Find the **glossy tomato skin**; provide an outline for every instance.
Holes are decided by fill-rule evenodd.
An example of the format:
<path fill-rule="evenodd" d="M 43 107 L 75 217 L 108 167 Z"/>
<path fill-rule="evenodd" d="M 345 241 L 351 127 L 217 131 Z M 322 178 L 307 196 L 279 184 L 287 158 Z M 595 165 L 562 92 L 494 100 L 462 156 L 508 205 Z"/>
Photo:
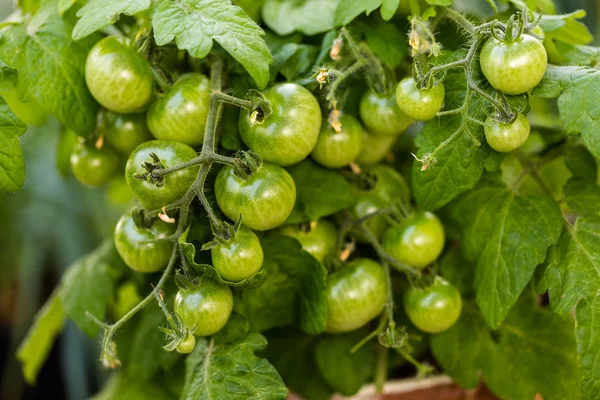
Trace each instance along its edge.
<path fill-rule="evenodd" d="M 361 119 L 367 130 L 373 134 L 381 136 L 397 136 L 404 132 L 414 121 L 410 117 L 400 110 L 396 102 L 394 93 L 379 93 L 373 90 L 368 90 L 362 97 L 360 102 L 359 109 Z"/>
<path fill-rule="evenodd" d="M 97 187 L 103 185 L 108 182 L 117 171 L 119 159 L 117 153 L 113 151 L 109 146 L 103 146 L 100 150 L 93 146 L 82 143 L 76 143 L 70 157 L 71 168 L 77 180 L 86 186 Z"/>
<path fill-rule="evenodd" d="M 183 196 L 193 183 L 198 171 L 198 167 L 186 168 L 164 176 L 164 184 L 158 188 L 154 183 L 134 178 L 134 174 L 147 172 L 142 167 L 143 163 L 151 160 L 149 154 L 153 153 L 157 155 L 166 168 L 172 167 L 195 158 L 197 154 L 191 147 L 185 144 L 176 142 L 169 142 L 153 140 L 144 143 L 137 147 L 130 155 L 126 165 L 126 176 L 127 182 L 135 196 L 146 209 L 155 210 L 167 205 Z"/>
<path fill-rule="evenodd" d="M 112 111 L 120 113 L 133 113 L 142 111 L 151 101 L 153 94 L 153 78 L 150 66 L 146 60 L 134 50 L 130 39 L 124 37 L 108 36 L 95 44 L 88 54 L 85 67 L 85 77 L 88 88 L 95 99 L 103 106 Z"/>
<path fill-rule="evenodd" d="M 355 160 L 356 163 L 360 166 L 368 166 L 376 164 L 384 160 L 389 152 L 390 152 L 396 140 L 396 136 L 382 136 L 374 135 L 366 131 L 365 134 L 362 150 Z"/>
<path fill-rule="evenodd" d="M 179 343 L 176 348 L 177 352 L 181 353 L 182 354 L 187 354 L 191 353 L 194 349 L 196 344 L 196 340 L 194 335 L 190 335 Z"/>
<path fill-rule="evenodd" d="M 354 218 L 359 219 L 378 211 L 384 209 L 389 206 L 388 201 L 372 191 L 363 191 L 355 187 L 354 190 L 356 200 L 349 210 L 351 214 Z M 376 238 L 379 238 L 388 225 L 384 215 L 378 215 L 368 219 L 365 225 L 374 234 Z M 358 235 L 357 238 L 362 241 L 368 241 L 365 237 Z"/>
<path fill-rule="evenodd" d="M 238 231 L 236 235 L 230 242 L 221 244 L 211 249 L 211 254 L 213 265 L 223 279 L 233 282 L 239 282 L 250 277 L 256 273 L 261 269 L 264 258 L 263 251 L 259 239 L 253 231 L 243 226 Z"/>
<path fill-rule="evenodd" d="M 424 268 L 437 259 L 444 247 L 445 235 L 443 226 L 437 217 L 432 212 L 427 212 L 417 211 L 400 223 L 389 228 L 383 234 L 381 243 L 384 249 L 391 255 L 399 261 L 420 269 Z"/>
<path fill-rule="evenodd" d="M 323 262 L 326 256 L 333 253 L 336 249 L 337 235 L 337 230 L 334 224 L 327 220 L 320 220 L 312 229 L 305 231 L 301 230 L 299 226 L 295 225 L 291 225 L 283 227 L 280 232 L 281 234 L 295 238 L 300 242 L 302 249 L 310 254 L 319 261 Z"/>
<path fill-rule="evenodd" d="M 434 333 L 442 332 L 448 329 L 457 321 L 460 316 L 462 307 L 462 302 L 460 294 L 456 287 L 439 276 L 434 279 L 432 286 L 424 288 L 410 287 L 404 294 L 403 300 L 406 313 L 415 326 L 423 332 Z"/>
<path fill-rule="evenodd" d="M 174 311 L 181 319 L 187 328 L 194 329 L 194 335 L 200 337 L 213 335 L 222 329 L 227 322 L 232 311 L 233 305 L 233 298 L 231 290 L 228 286 L 217 283 L 205 277 L 196 288 L 188 289 L 180 289 L 175 298 Z"/>
<path fill-rule="evenodd" d="M 344 113 L 339 119 L 341 126 L 341 132 L 336 132 L 328 123 L 323 123 L 317 142 L 312 151 L 311 156 L 318 163 L 329 168 L 340 168 L 349 164 L 355 160 L 361 152 L 365 133 L 361 124 L 352 116 Z"/>
<path fill-rule="evenodd" d="M 500 41 L 492 37 L 483 45 L 480 56 L 480 62 L 483 74 L 493 87 L 506 94 L 516 95 L 528 92 L 538 85 L 545 73 L 547 66 L 547 53 L 542 43 L 531 35 L 523 34 L 513 42 L 508 43 Z"/>
<path fill-rule="evenodd" d="M 495 150 L 499 152 L 509 152 L 523 145 L 528 139 L 530 131 L 530 125 L 527 117 L 520 113 L 513 124 L 506 124 L 495 120 L 489 116 L 487 117 L 485 122 L 484 131 L 488 144 Z"/>
<path fill-rule="evenodd" d="M 296 199 L 296 188 L 292 176 L 281 167 L 273 164 L 263 163 L 247 181 L 235 175 L 233 166 L 224 166 L 217 176 L 215 184 L 215 193 L 217 202 L 222 212 L 232 220 L 237 220 L 242 215 L 242 224 L 251 229 L 261 231 L 272 229 L 282 224 L 291 213 Z"/>
<path fill-rule="evenodd" d="M 116 248 L 121 257 L 128 266 L 135 271 L 145 273 L 150 273 L 159 271 L 165 268 L 169 260 L 174 245 L 172 241 L 155 241 L 156 239 L 165 238 L 173 234 L 175 230 L 175 225 L 166 223 L 161 220 L 155 220 L 150 229 L 146 229 L 138 227 L 133 220 L 131 213 L 126 213 L 120 219 L 115 228 L 114 240 Z"/>
<path fill-rule="evenodd" d="M 241 110 L 239 121 L 239 129 L 242 139 L 247 146 L 261 156 L 264 161 L 283 166 L 292 165 L 306 158 L 311 152 L 316 144 L 321 126 L 321 113 L 319 104 L 311 92 L 299 85 L 292 83 L 283 83 L 268 89 L 262 93 L 270 103 L 272 108 L 272 114 L 261 122 L 251 122 L 251 113 L 247 110 Z"/>
<path fill-rule="evenodd" d="M 160 140 L 181 142 L 194 147 L 201 145 L 204 137 L 206 122 L 209 110 L 209 105 L 211 92 L 209 79 L 201 74 L 192 73 L 182 75 L 174 84 L 171 89 L 151 103 L 147 115 L 148 126 L 154 137 Z"/>
<path fill-rule="evenodd" d="M 408 184 L 402 175 L 399 174 L 395 169 L 390 166 L 384 165 L 376 165 L 364 170 L 375 182 L 373 186 L 370 190 L 382 198 L 391 203 L 395 203 L 401 200 L 406 202 L 410 201 L 411 195 L 411 191 Z"/>
<path fill-rule="evenodd" d="M 422 121 L 426 121 L 434 118 L 441 109 L 444 103 L 445 91 L 443 84 L 438 84 L 427 90 L 421 90 L 417 87 L 416 82 L 411 76 L 402 80 L 398 85 L 396 91 L 396 101 L 399 108 L 410 117 L 416 120 Z"/>
<path fill-rule="evenodd" d="M 326 332 L 337 333 L 352 331 L 363 326 L 382 312 L 386 301 L 386 284 L 385 273 L 382 267 L 374 261 L 369 259 L 356 259 L 340 270 L 330 275 L 327 280 L 327 290 L 328 314 L 326 326 Z"/>
<path fill-rule="evenodd" d="M 153 139 L 146 124 L 146 119 L 144 114 L 120 114 L 107 110 L 103 110 L 101 118 L 102 122 L 101 130 L 104 134 L 106 142 L 123 154 L 128 155 L 138 146 L 144 142 Z"/>

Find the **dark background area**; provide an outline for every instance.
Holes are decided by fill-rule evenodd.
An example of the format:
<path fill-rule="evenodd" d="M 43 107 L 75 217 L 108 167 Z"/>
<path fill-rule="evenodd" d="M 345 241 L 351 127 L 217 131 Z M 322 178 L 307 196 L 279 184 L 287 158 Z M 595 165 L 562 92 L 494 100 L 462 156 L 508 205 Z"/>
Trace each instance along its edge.
<path fill-rule="evenodd" d="M 36 386 L 27 386 L 23 380 L 19 364 L 15 357 L 16 348 L 31 325 L 35 313 L 53 291 L 61 275 L 72 262 L 95 247 L 106 233 L 112 230 L 122 207 L 114 199 L 117 188 L 97 189 L 84 188 L 69 176 L 61 176 L 58 171 L 55 151 L 59 137 L 59 125 L 51 118 L 42 128 L 30 128 L 21 139 L 27 166 L 27 178 L 24 189 L 14 194 L 0 193 L 0 399 L 7 400 L 29 399 L 61 399 L 78 400 L 87 398 L 98 390 L 106 375 L 98 361 L 99 338 L 90 339 L 80 332 L 72 323 L 68 323 L 41 371 Z M 585 21 L 593 34 L 598 38 L 597 23 L 600 0 L 557 0 L 558 12 L 566 12 L 581 8 L 589 11 Z M 0 0 L 0 17 L 6 17 L 12 10 L 12 0 Z M 454 0 L 458 3 L 486 2 L 484 0 Z"/>

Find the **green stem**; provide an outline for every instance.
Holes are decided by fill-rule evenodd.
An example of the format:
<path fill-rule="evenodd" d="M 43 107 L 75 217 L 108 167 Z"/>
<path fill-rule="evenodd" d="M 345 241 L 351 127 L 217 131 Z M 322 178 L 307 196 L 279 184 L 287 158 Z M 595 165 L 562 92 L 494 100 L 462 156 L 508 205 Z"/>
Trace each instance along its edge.
<path fill-rule="evenodd" d="M 383 346 L 377 346 L 376 353 L 376 362 L 374 376 L 374 380 L 375 388 L 377 393 L 383 393 L 384 388 L 388 373 L 388 365 L 389 349 Z"/>
<path fill-rule="evenodd" d="M 364 67 L 365 63 L 363 59 L 358 60 L 345 70 L 338 74 L 336 78 L 331 84 L 329 92 L 326 98 L 327 101 L 330 101 L 334 99 L 337 90 L 340 84 L 351 75 L 359 70 Z"/>

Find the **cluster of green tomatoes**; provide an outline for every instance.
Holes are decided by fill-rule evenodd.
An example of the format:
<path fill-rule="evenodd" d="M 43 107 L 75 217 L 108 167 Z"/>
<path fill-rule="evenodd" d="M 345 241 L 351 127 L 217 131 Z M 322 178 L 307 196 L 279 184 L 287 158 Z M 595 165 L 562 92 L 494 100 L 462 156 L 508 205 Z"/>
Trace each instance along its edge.
<path fill-rule="evenodd" d="M 327 116 L 323 115 L 318 101 L 310 91 L 295 83 L 278 84 L 262 92 L 272 111 L 263 118 L 244 108 L 239 115 L 238 127 L 241 138 L 254 155 L 254 163 L 249 173 L 241 174 L 232 163 L 224 163 L 215 180 L 214 193 L 220 211 L 233 222 L 241 219 L 242 226 L 229 239 L 219 238 L 210 251 L 213 266 L 224 280 L 236 284 L 261 271 L 264 255 L 257 232 L 272 231 L 296 238 L 305 250 L 322 263 L 338 255 L 338 229 L 333 221 L 325 218 L 308 226 L 284 225 L 296 202 L 296 187 L 292 176 L 284 169 L 309 157 L 326 168 L 342 168 L 352 164 L 362 166 L 366 184 L 353 184 L 355 203 L 347 210 L 354 219 L 365 218 L 365 225 L 389 255 L 401 263 L 421 271 L 436 261 L 443 249 L 445 240 L 444 227 L 433 213 L 411 210 L 397 220 L 376 213 L 399 202 L 410 204 L 410 191 L 403 177 L 392 167 L 381 164 L 397 137 L 415 120 L 424 121 L 435 117 L 444 105 L 444 85 L 439 83 L 423 87 L 413 78 L 406 78 L 398 84 L 395 94 L 368 90 L 361 98 L 358 117 L 335 110 Z M 183 197 L 196 181 L 200 166 L 195 165 L 166 174 L 161 185 L 147 179 L 140 179 L 145 163 L 158 162 L 161 168 L 172 168 L 194 159 L 204 139 L 211 94 L 210 79 L 200 73 L 183 73 L 157 97 L 154 93 L 154 76 L 148 61 L 139 54 L 127 38 L 109 36 L 98 42 L 88 54 L 85 72 L 86 82 L 91 93 L 102 106 L 97 129 L 103 139 L 92 144 L 81 142 L 74 147 L 70 160 L 76 179 L 89 186 L 104 185 L 119 169 L 121 156 L 126 157 L 125 178 L 132 193 L 146 210 L 159 210 Z M 389 300 L 386 275 L 381 264 L 371 259 L 355 258 L 329 274 L 327 281 L 328 314 L 326 330 L 333 333 L 352 331 L 363 326 L 380 314 Z M 534 36 L 519 33 L 516 38 L 491 38 L 482 48 L 480 62 L 484 75 L 495 89 L 510 95 L 525 93 L 538 84 L 546 68 L 545 49 Z M 179 344 L 178 351 L 188 353 L 194 348 L 195 336 L 211 336 L 224 327 L 234 307 L 231 287 L 202 276 L 195 287 L 180 289 L 175 298 L 174 311 L 192 334 Z M 139 226 L 128 212 L 118 221 L 114 238 L 117 250 L 127 265 L 136 272 L 151 273 L 164 269 L 173 253 L 174 240 L 165 240 L 175 234 L 175 224 L 158 218 L 149 226 Z M 449 328 L 460 316 L 462 300 L 457 289 L 441 277 L 435 277 L 426 285 L 411 286 L 404 294 L 404 309 L 413 323 L 424 332 L 440 332 Z M 491 147 L 499 151 L 510 151 L 524 143 L 529 133 L 527 118 L 519 113 L 512 121 L 499 122 L 490 116 L 486 122 L 485 135 Z M 356 233 L 356 241 L 365 242 L 366 238 Z"/>

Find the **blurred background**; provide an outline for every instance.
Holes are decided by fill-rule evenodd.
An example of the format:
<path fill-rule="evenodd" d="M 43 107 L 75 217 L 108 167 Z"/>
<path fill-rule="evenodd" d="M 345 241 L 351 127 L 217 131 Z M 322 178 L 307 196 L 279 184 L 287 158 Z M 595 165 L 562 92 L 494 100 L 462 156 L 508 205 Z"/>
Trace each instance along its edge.
<path fill-rule="evenodd" d="M 26 385 L 23 379 L 19 364 L 15 357 L 15 350 L 30 326 L 34 315 L 52 292 L 62 274 L 73 261 L 97 246 L 103 236 L 110 232 L 128 201 L 124 178 L 102 189 L 84 188 L 70 175 L 68 165 L 64 163 L 65 158 L 58 150 L 60 140 L 71 140 L 61 131 L 57 121 L 42 115 L 28 115 L 41 123 L 42 127 L 31 127 L 21 138 L 27 169 L 25 188 L 14 194 L 0 193 L 0 400 L 31 399 L 84 399 L 96 392 L 106 376 L 98 361 L 98 340 L 86 338 L 70 321 L 53 348 L 46 364 L 42 369 L 35 387 Z M 600 0 L 554 0 L 558 12 L 567 12 L 577 9 L 585 9 L 589 13 L 584 21 L 598 38 Z M 2 20 L 13 11 L 13 0 L 0 0 L 0 16 Z M 484 0 L 455 0 L 465 8 Z"/>

